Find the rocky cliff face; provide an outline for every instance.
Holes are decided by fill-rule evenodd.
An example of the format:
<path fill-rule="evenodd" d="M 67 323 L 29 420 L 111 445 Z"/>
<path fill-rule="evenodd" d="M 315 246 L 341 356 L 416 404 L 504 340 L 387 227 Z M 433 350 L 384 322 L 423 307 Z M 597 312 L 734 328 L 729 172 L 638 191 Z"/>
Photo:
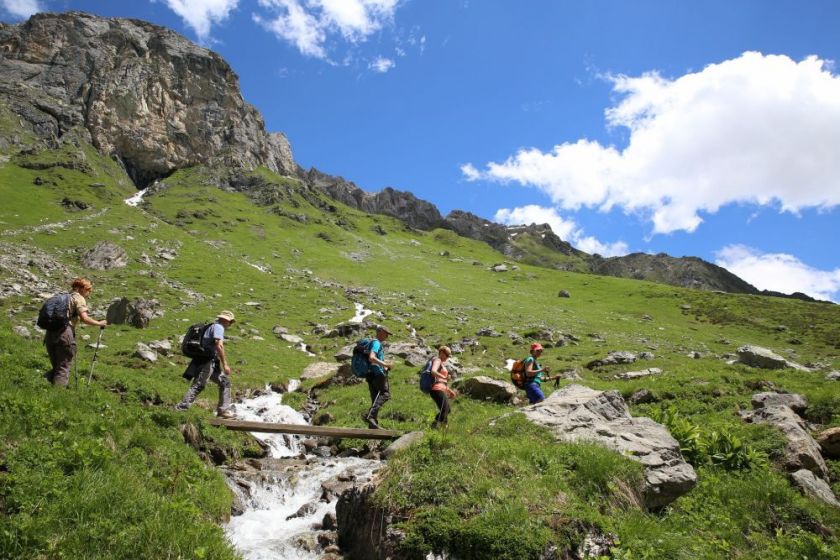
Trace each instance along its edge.
<path fill-rule="evenodd" d="M 137 20 L 103 18 L 81 13 L 37 14 L 21 25 L 0 25 L 0 100 L 19 116 L 23 127 L 52 146 L 71 130 L 103 152 L 120 160 L 137 185 L 144 186 L 178 168 L 198 164 L 253 168 L 262 164 L 283 175 L 296 172 L 289 143 L 281 133 L 267 134 L 261 115 L 241 97 L 237 76 L 219 55 L 198 46 L 170 30 Z"/>

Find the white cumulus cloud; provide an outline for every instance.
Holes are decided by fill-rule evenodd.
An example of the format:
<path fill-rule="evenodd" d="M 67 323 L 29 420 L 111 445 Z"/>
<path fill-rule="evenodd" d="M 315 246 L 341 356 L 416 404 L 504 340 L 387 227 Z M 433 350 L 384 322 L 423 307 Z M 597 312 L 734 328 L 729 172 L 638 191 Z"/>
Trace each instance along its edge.
<path fill-rule="evenodd" d="M 211 27 L 224 21 L 237 6 L 240 0 L 164 0 L 167 6 L 174 12 L 181 17 L 185 24 L 194 30 L 200 41 L 206 40 L 209 36 Z"/>
<path fill-rule="evenodd" d="M 37 0 L 0 0 L 0 5 L 4 11 L 16 18 L 27 18 L 36 13 L 43 11 L 43 5 Z"/>
<path fill-rule="evenodd" d="M 606 257 L 626 255 L 629 251 L 627 244 L 622 241 L 611 243 L 603 243 L 591 236 L 585 236 L 583 229 L 579 227 L 575 221 L 563 218 L 554 208 L 549 208 L 536 205 L 529 205 L 510 209 L 499 209 L 494 216 L 494 220 L 505 225 L 538 224 L 547 223 L 558 237 L 570 243 L 578 249 L 591 254 L 597 253 Z"/>
<path fill-rule="evenodd" d="M 649 217 L 655 234 L 681 230 L 692 232 L 702 223 L 701 212 L 713 213 L 726 204 L 779 205 L 782 210 L 794 212 L 807 208 L 830 208 L 840 203 L 840 77 L 832 73 L 832 64 L 813 56 L 797 62 L 786 56 L 748 52 L 738 57 L 671 80 L 653 72 L 638 77 L 614 76 L 610 78 L 620 101 L 605 111 L 607 127 L 628 129 L 630 139 L 623 150 L 586 139 L 563 143 L 546 152 L 536 148 L 524 148 L 500 163 L 490 162 L 481 170 L 470 164 L 461 167 L 465 179 L 510 182 L 540 188 L 562 209 L 573 210 L 584 206 L 606 210 L 617 207 Z"/>
<path fill-rule="evenodd" d="M 267 16 L 255 14 L 253 19 L 279 38 L 292 44 L 304 55 L 324 59 L 328 57 L 326 42 L 331 35 L 338 34 L 346 41 L 353 44 L 362 42 L 392 21 L 400 0 L 259 0 L 259 5 L 271 13 Z"/>
<path fill-rule="evenodd" d="M 395 62 L 390 59 L 382 57 L 378 57 L 369 64 L 369 68 L 377 72 L 382 73 L 386 73 L 395 66 Z"/>
<path fill-rule="evenodd" d="M 840 300 L 840 268 L 829 271 L 816 269 L 802 262 L 794 256 L 782 253 L 764 253 L 756 249 L 742 245 L 728 245 L 716 253 L 716 264 L 725 268 L 758 288 L 786 293 L 801 292 L 818 299 L 836 301 Z"/>

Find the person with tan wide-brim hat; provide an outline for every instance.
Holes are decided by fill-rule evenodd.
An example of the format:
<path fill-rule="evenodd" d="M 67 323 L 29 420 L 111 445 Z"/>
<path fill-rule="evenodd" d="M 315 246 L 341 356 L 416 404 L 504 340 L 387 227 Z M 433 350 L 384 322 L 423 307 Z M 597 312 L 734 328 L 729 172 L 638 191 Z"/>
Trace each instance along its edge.
<path fill-rule="evenodd" d="M 232 371 L 229 365 L 224 345 L 224 336 L 225 330 L 236 321 L 233 311 L 223 310 L 217 316 L 217 320 L 206 328 L 202 337 L 202 345 L 207 351 L 207 357 L 192 359 L 184 376 L 192 379 L 191 385 L 181 402 L 175 406 L 176 410 L 185 410 L 189 408 L 205 387 L 209 380 L 219 385 L 219 398 L 217 410 L 217 415 L 224 418 L 234 418 L 231 409 L 231 384 L 230 377 Z"/>

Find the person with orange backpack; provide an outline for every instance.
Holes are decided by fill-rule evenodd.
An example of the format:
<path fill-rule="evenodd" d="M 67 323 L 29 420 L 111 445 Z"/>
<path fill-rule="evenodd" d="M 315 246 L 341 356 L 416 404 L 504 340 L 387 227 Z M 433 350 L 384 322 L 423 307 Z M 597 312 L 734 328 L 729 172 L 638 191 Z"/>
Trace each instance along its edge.
<path fill-rule="evenodd" d="M 446 364 L 452 353 L 451 349 L 447 346 L 439 346 L 437 357 L 431 358 L 421 373 L 421 390 L 425 389 L 426 383 L 430 385 L 427 390 L 439 410 L 432 425 L 432 429 L 446 427 L 450 410 L 449 399 L 457 397 L 457 392 L 448 387 L 449 375 Z M 429 382 L 425 382 L 422 376 L 426 376 Z"/>
<path fill-rule="evenodd" d="M 542 345 L 538 343 L 533 343 L 530 347 L 530 356 L 526 358 L 522 361 L 524 376 L 522 387 L 525 391 L 530 404 L 536 404 L 545 400 L 545 395 L 540 387 L 543 380 L 543 374 L 549 374 L 549 367 L 542 367 L 537 361 L 543 351 Z"/>

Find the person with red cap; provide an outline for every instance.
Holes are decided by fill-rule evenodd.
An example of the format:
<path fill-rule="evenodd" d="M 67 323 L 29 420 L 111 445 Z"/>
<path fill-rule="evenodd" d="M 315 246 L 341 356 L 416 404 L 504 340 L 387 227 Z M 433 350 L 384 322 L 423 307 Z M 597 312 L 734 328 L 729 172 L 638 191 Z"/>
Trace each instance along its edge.
<path fill-rule="evenodd" d="M 549 369 L 540 365 L 537 360 L 543 351 L 542 345 L 538 343 L 533 343 L 530 347 L 530 356 L 523 360 L 523 364 L 525 371 L 525 379 L 524 388 L 530 404 L 535 404 L 545 400 L 545 396 L 540 386 L 543 380 L 543 374 L 549 372 Z"/>

